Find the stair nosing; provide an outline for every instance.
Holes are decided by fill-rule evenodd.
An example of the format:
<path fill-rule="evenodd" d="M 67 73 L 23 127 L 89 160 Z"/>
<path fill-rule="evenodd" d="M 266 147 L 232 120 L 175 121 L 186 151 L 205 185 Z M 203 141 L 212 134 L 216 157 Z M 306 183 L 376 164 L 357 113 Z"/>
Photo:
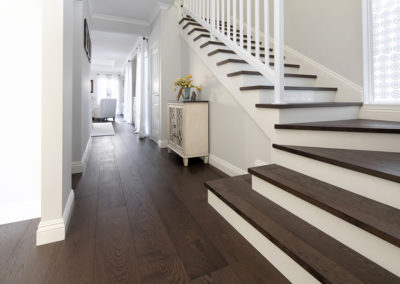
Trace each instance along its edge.
<path fill-rule="evenodd" d="M 254 197 L 247 200 L 238 195 L 231 190 L 221 189 L 215 189 L 213 183 L 227 180 L 233 178 L 226 178 L 219 180 L 207 182 L 204 185 L 223 202 L 265 237 L 291 258 L 318 280 L 324 283 L 362 283 L 360 279 L 350 271 L 344 265 L 321 252 L 318 249 L 291 230 L 286 225 L 282 225 L 275 217 L 271 217 L 261 210 L 260 204 L 254 205 L 251 200 L 255 200 Z M 297 216 L 259 194 L 251 189 L 251 184 L 249 184 L 249 193 L 255 195 L 259 201 L 265 203 L 264 208 L 268 208 L 272 205 L 285 214 L 285 216 L 289 215 L 293 222 L 299 223 L 303 226 L 310 226 L 314 231 L 322 236 L 329 242 L 334 242 L 341 250 L 348 251 L 352 257 L 361 257 L 356 261 L 364 263 L 363 259 L 367 260 L 366 267 L 374 265 L 378 267 L 381 271 L 373 278 L 381 278 L 382 273 L 392 280 L 397 278 L 397 276 L 369 260 L 352 249 L 347 247 L 325 233 L 309 224 Z M 228 192 L 228 197 L 223 196 L 224 192 Z M 250 207 L 250 211 L 244 208 L 243 206 Z M 241 200 L 241 203 L 237 203 L 237 200 Z M 322 260 L 323 266 L 319 266 Z M 238 176 L 232 179 L 243 177 Z"/>
<path fill-rule="evenodd" d="M 240 70 L 242 71 L 238 71 L 230 73 L 227 74 L 228 77 L 233 77 L 243 75 L 258 76 L 262 76 L 262 74 L 260 72 L 256 71 Z M 298 78 L 312 79 L 316 79 L 317 77 L 316 75 L 300 74 L 284 73 L 284 76 L 287 78 L 295 77 Z M 294 75 L 296 76 L 293 76 Z"/>
<path fill-rule="evenodd" d="M 217 62 L 217 66 L 219 66 L 230 63 L 247 64 L 248 64 L 245 60 L 241 59 L 237 59 L 231 58 L 230 59 L 226 59 L 219 62 Z M 285 67 L 290 68 L 300 68 L 300 65 L 296 64 L 289 64 L 285 63 Z M 274 62 L 270 62 L 270 66 L 274 66 Z"/>
<path fill-rule="evenodd" d="M 253 175 L 303 200 L 321 209 L 330 213 L 335 216 L 376 236 L 400 248 L 400 235 L 397 237 L 369 223 L 365 220 L 350 213 L 343 212 L 340 209 L 330 205 L 326 202 L 322 201 L 314 195 L 308 194 L 287 185 L 271 177 L 265 175 L 260 172 L 260 168 L 266 169 L 267 168 L 274 168 L 278 167 L 289 172 L 294 172 L 297 176 L 302 176 L 306 179 L 313 182 L 313 183 L 323 185 L 325 191 L 330 189 L 335 190 L 336 197 L 340 194 L 350 196 L 360 200 L 357 204 L 369 202 L 375 203 L 375 206 L 380 206 L 390 208 L 399 211 L 397 209 L 362 196 L 348 191 L 344 189 L 327 183 L 303 174 L 278 165 L 273 164 L 266 166 L 249 168 L 248 172 Z M 312 190 L 311 186 L 307 184 L 307 188 Z M 316 193 L 317 195 L 321 193 Z"/>
<path fill-rule="evenodd" d="M 301 130 L 319 131 L 344 132 L 350 132 L 371 133 L 394 134 L 400 134 L 400 129 L 386 128 L 368 127 L 352 126 L 350 127 L 325 125 L 308 125 L 305 123 L 290 123 L 286 124 L 275 124 L 275 129 Z"/>
<path fill-rule="evenodd" d="M 327 102 L 325 103 L 298 103 L 276 104 L 256 104 L 257 109 L 258 108 L 264 108 L 279 109 L 283 109 L 304 108 L 313 108 L 340 107 L 360 107 L 364 104 L 360 102 Z"/>
<path fill-rule="evenodd" d="M 325 87 L 316 87 L 298 86 L 285 86 L 284 89 L 288 91 L 302 91 L 300 90 L 309 91 L 334 91 L 334 92 L 338 90 L 337 88 Z M 242 87 L 240 89 L 241 91 L 258 90 L 273 90 L 274 88 L 274 86 L 270 85 L 258 85 L 254 86 L 250 86 Z"/>
<path fill-rule="evenodd" d="M 400 183 L 400 176 L 396 176 L 391 174 L 360 166 L 353 163 L 342 161 L 335 159 L 318 155 L 311 153 L 299 150 L 294 148 L 289 145 L 285 145 L 273 144 L 273 148 L 291 153 L 322 162 L 351 170 L 361 173 L 373 176 L 379 178 L 391 181 L 396 183 Z M 364 151 L 367 152 L 377 152 L 375 151 Z M 363 151 L 361 150 L 352 150 L 355 151 Z M 311 148 L 318 148 L 316 147 L 308 147 Z M 347 150 L 346 148 L 341 150 Z"/>

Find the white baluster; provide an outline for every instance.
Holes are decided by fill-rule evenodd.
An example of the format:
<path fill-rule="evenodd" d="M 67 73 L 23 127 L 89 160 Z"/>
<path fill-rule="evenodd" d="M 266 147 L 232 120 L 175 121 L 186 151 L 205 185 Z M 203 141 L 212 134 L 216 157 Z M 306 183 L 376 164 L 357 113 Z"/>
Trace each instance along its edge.
<path fill-rule="evenodd" d="M 239 0 L 239 11 L 240 31 L 240 46 L 243 47 L 244 43 L 244 13 L 243 0 Z"/>
<path fill-rule="evenodd" d="M 221 27 L 220 18 L 220 0 L 216 0 L 216 11 L 217 17 L 216 15 L 217 26 L 217 30 L 220 31 L 220 25 Z"/>
<path fill-rule="evenodd" d="M 251 41 L 251 37 L 249 36 L 251 33 L 252 24 L 251 13 L 252 12 L 251 7 L 251 1 L 253 0 L 247 0 L 247 36 L 248 34 L 247 41 L 247 49 L 250 54 L 251 52 L 252 46 Z"/>
<path fill-rule="evenodd" d="M 274 103 L 278 104 L 282 102 L 281 97 L 284 92 L 284 0 L 275 0 L 274 5 L 274 43 L 275 61 L 274 59 L 275 64 L 274 68 L 275 72 L 275 84 Z"/>
<path fill-rule="evenodd" d="M 216 26 L 215 15 L 216 17 L 215 12 L 216 12 L 215 9 L 216 8 L 215 5 L 216 4 L 215 1 L 217 0 L 211 0 L 211 25 L 213 30 L 215 30 Z M 214 40 L 214 36 L 211 35 L 211 40 Z"/>
<path fill-rule="evenodd" d="M 237 34 L 236 36 L 237 28 L 237 0 L 233 0 L 233 29 L 232 27 L 233 39 L 234 43 L 237 44 Z M 228 34 L 229 39 L 230 38 L 230 34 Z"/>
<path fill-rule="evenodd" d="M 206 14 L 206 0 L 202 0 L 202 6 L 203 4 L 202 13 L 202 19 L 205 20 Z"/>
<path fill-rule="evenodd" d="M 227 0 L 227 37 L 230 38 L 231 24 L 231 0 Z"/>
<path fill-rule="evenodd" d="M 207 19 L 207 23 L 210 23 L 210 0 L 207 0 L 207 16 L 206 14 Z"/>
<path fill-rule="evenodd" d="M 267 54 L 269 55 L 270 51 L 270 41 L 269 36 L 270 32 L 269 23 L 269 0 L 265 0 L 264 3 L 264 40 L 265 54 Z M 265 65 L 269 68 L 270 59 L 268 55 L 265 58 Z"/>
<path fill-rule="evenodd" d="M 222 1 L 221 6 L 221 18 L 222 16 L 221 23 L 222 21 L 221 26 L 222 27 L 221 30 L 223 35 L 225 31 L 225 0 L 220 0 Z"/>
<path fill-rule="evenodd" d="M 256 58 L 259 59 L 260 57 L 260 10 L 259 0 L 255 0 L 255 50 Z M 265 54 L 266 57 L 269 55 Z"/>

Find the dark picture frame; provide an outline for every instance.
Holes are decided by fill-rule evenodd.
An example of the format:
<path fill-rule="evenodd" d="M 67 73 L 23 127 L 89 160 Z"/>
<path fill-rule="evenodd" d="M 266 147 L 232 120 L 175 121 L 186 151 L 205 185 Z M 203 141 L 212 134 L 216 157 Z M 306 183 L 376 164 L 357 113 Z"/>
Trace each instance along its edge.
<path fill-rule="evenodd" d="M 89 62 L 91 62 L 91 41 L 89 29 L 88 24 L 86 19 L 84 19 L 84 49 L 88 58 Z"/>

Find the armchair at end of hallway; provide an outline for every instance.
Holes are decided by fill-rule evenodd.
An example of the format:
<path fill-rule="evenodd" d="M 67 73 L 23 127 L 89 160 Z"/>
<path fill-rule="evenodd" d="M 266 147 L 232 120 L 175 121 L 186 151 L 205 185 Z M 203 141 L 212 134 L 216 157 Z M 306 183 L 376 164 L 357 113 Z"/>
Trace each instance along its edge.
<path fill-rule="evenodd" d="M 115 121 L 116 111 L 117 100 L 115 99 L 109 98 L 105 98 L 100 100 L 100 104 L 96 104 L 92 106 L 92 115 L 93 119 L 100 120 L 106 120 L 109 118 L 113 118 L 114 122 Z"/>

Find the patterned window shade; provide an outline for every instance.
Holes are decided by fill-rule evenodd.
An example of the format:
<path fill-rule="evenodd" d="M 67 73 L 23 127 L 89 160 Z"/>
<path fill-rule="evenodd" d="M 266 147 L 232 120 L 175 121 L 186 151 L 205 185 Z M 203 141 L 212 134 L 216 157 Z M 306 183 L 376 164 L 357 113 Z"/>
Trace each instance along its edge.
<path fill-rule="evenodd" d="M 400 103 L 400 0 L 372 0 L 372 20 L 373 58 L 373 72 L 374 92 L 371 103 L 394 104 Z"/>

